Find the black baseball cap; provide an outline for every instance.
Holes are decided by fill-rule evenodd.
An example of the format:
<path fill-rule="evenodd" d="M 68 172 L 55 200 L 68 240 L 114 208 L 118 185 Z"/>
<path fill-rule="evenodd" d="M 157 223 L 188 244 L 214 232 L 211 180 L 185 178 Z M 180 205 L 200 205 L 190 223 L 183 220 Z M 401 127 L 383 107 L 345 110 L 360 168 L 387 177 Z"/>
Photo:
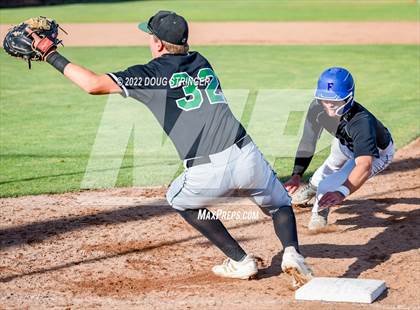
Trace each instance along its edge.
<path fill-rule="evenodd" d="M 151 17 L 147 23 L 145 22 L 139 24 L 138 28 L 146 33 L 153 34 L 160 39 L 167 42 L 177 45 L 183 45 L 187 43 L 188 37 L 188 26 L 187 22 L 184 17 L 178 15 L 174 12 L 170 11 L 158 11 L 155 15 Z"/>

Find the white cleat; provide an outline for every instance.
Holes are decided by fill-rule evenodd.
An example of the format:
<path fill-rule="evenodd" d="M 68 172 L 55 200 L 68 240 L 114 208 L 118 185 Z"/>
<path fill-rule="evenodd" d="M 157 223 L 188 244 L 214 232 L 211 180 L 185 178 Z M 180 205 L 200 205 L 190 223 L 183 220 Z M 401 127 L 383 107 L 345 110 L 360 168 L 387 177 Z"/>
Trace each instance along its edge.
<path fill-rule="evenodd" d="M 302 286 L 313 278 L 313 273 L 311 269 L 306 264 L 303 256 L 297 252 L 295 248 L 291 246 L 285 248 L 283 256 L 282 261 L 281 267 L 283 271 L 293 277 L 293 284 L 292 282 L 294 288 L 298 288 Z"/>
<path fill-rule="evenodd" d="M 217 275 L 222 277 L 244 279 L 248 279 L 257 274 L 258 271 L 256 259 L 251 255 L 247 255 L 243 260 L 238 262 L 228 258 L 221 265 L 217 265 L 212 268 L 213 273 Z"/>
<path fill-rule="evenodd" d="M 312 213 L 312 215 L 308 225 L 308 229 L 311 231 L 316 231 L 321 229 L 327 226 L 328 213 L 326 214 Z"/>
<path fill-rule="evenodd" d="M 309 183 L 299 188 L 295 193 L 291 195 L 292 197 L 292 204 L 295 205 L 302 207 L 308 207 L 314 204 L 317 190 L 314 186 Z"/>

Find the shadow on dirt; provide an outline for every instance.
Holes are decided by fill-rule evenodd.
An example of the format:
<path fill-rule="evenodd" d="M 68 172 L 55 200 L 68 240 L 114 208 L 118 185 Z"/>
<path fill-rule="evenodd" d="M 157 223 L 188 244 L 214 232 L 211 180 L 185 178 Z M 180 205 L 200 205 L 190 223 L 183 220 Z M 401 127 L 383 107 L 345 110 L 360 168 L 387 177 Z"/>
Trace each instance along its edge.
<path fill-rule="evenodd" d="M 8 282 L 21 277 L 34 275 L 63 269 L 78 265 L 98 262 L 109 259 L 135 253 L 144 253 L 159 248 L 167 247 L 199 239 L 204 239 L 197 242 L 197 246 L 209 246 L 212 244 L 199 234 L 180 239 L 141 246 L 141 245 L 111 253 L 109 253 L 91 258 L 83 259 L 66 263 L 64 264 L 43 268 L 29 272 L 9 275 L 0 278 L 0 283 Z M 260 223 L 271 221 L 267 218 L 264 219 L 237 225 L 228 228 L 229 231 L 240 228 L 256 225 Z M 255 239 L 258 237 L 247 237 L 243 238 L 237 238 L 238 243 Z M 185 225 L 189 225 L 186 222 Z"/>
<path fill-rule="evenodd" d="M 396 172 L 403 172 L 410 171 L 418 167 L 420 167 L 420 158 L 410 158 L 406 159 L 393 161 L 391 165 L 386 169 L 380 173 L 381 175 L 385 175 Z"/>
<path fill-rule="evenodd" d="M 36 244 L 54 236 L 73 231 L 82 230 L 91 226 L 102 226 L 112 224 L 117 224 L 138 221 L 144 221 L 152 218 L 165 216 L 171 213 L 176 213 L 176 211 L 162 200 L 161 202 L 156 202 L 112 210 L 95 212 L 94 214 L 69 216 L 65 217 L 31 223 L 25 225 L 6 228 L 0 230 L 0 251 L 8 248 L 25 244 Z M 256 225 L 259 221 L 253 221 Z"/>
<path fill-rule="evenodd" d="M 398 253 L 420 248 L 420 240 L 418 237 L 418 227 L 420 227 L 420 209 L 409 211 L 391 211 L 386 208 L 394 204 L 401 204 L 420 205 L 420 198 L 414 197 L 408 198 L 382 198 L 363 200 L 351 200 L 346 203 L 347 206 L 342 206 L 333 212 L 352 215 L 354 217 L 338 220 L 336 221 L 335 225 L 349 225 L 353 226 L 343 232 L 373 227 L 384 227 L 385 230 L 369 240 L 367 244 L 348 245 L 325 244 L 325 243 L 305 245 L 300 246 L 300 250 L 305 257 L 328 258 L 332 259 L 353 258 L 358 258 L 355 262 L 349 266 L 347 270 L 341 277 L 357 277 L 363 272 L 374 268 L 378 265 L 388 260 L 393 253 Z M 278 276 L 281 272 L 282 251 L 272 257 L 271 264 L 267 267 L 260 270 L 258 274 L 258 279 L 268 278 Z M 375 215 L 381 213 L 381 218 Z"/>
<path fill-rule="evenodd" d="M 282 271 L 281 266 L 283 251 L 281 251 L 277 253 L 277 254 L 273 256 L 271 260 L 271 264 L 265 268 L 260 269 L 258 270 L 257 279 L 263 279 L 272 277 L 279 276 Z"/>
<path fill-rule="evenodd" d="M 355 262 L 349 266 L 345 273 L 341 277 L 357 277 L 365 271 L 369 270 L 390 259 L 391 255 L 420 248 L 420 240 L 418 236 L 418 227 L 420 227 L 420 208 L 409 211 L 397 211 L 389 210 L 391 206 L 396 204 L 415 205 L 420 206 L 420 197 L 414 197 L 420 187 L 415 182 L 411 187 L 405 185 L 394 190 L 380 192 L 382 187 L 378 186 L 378 191 L 373 195 L 392 195 L 397 192 L 406 192 L 409 197 L 395 198 L 372 198 L 372 195 L 366 196 L 366 199 L 352 200 L 346 200 L 340 208 L 334 208 L 334 212 L 341 214 L 349 214 L 348 218 L 337 220 L 334 225 L 345 225 L 352 226 L 343 232 L 375 227 L 383 227 L 384 231 L 376 235 L 365 244 L 349 245 L 326 244 L 322 243 L 299 246 L 302 254 L 307 257 L 338 259 L 349 258 L 357 258 Z M 412 171 L 420 166 L 420 157 L 395 161 L 381 174 L 385 175 L 391 173 Z M 281 272 L 282 251 L 272 257 L 271 265 L 259 271 L 258 278 L 268 278 L 279 275 Z M 296 214 L 309 211 L 309 209 L 297 209 Z"/>
<path fill-rule="evenodd" d="M 408 211 L 392 211 L 387 209 L 394 204 L 401 204 L 420 205 L 420 198 L 414 197 L 407 197 L 405 198 L 382 198 L 362 200 L 349 200 L 348 205 L 338 208 L 333 212 L 352 215 L 353 217 L 337 220 L 335 225 L 349 225 L 353 226 L 345 231 L 350 231 L 373 227 L 383 227 L 386 229 L 369 240 L 366 244 L 350 245 L 321 244 L 305 245 L 301 247 L 302 252 L 309 257 L 338 259 L 343 258 L 358 258 L 355 262 L 349 266 L 343 277 L 357 277 L 363 272 L 374 268 L 378 265 L 386 261 L 395 253 L 399 253 L 420 248 L 420 240 L 418 237 L 418 227 L 420 227 L 420 209 Z M 379 218 L 377 214 L 381 215 Z"/>
<path fill-rule="evenodd" d="M 175 211 L 168 205 L 159 205 L 155 204 L 135 206 L 115 210 L 98 212 L 93 214 L 78 216 L 71 216 L 63 218 L 49 220 L 32 223 L 26 225 L 13 227 L 0 230 L 0 250 L 19 245 L 38 243 L 53 236 L 72 231 L 81 230 L 87 227 L 129 222 L 146 220 L 152 217 L 159 217 Z"/>

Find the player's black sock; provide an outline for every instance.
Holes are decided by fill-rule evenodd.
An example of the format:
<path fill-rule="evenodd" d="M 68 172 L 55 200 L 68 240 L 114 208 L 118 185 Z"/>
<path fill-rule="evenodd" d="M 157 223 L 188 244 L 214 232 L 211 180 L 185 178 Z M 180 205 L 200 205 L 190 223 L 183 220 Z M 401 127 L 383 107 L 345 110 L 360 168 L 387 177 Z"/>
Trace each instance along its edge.
<path fill-rule="evenodd" d="M 245 251 L 241 247 L 238 243 L 229 233 L 221 221 L 215 217 L 208 209 L 203 209 L 188 209 L 184 211 L 178 211 L 181 216 L 192 226 L 196 229 L 209 240 L 215 245 L 227 256 L 232 259 L 236 261 L 241 261 L 246 255 Z M 205 215 L 209 215 L 208 217 L 204 216 L 204 219 L 198 217 L 199 213 L 199 210 L 201 210 L 200 213 Z"/>
<path fill-rule="evenodd" d="M 273 213 L 272 212 L 272 217 L 275 231 L 283 246 L 284 249 L 289 246 L 293 246 L 298 253 L 299 251 L 298 240 L 295 215 L 291 206 L 283 206 Z"/>

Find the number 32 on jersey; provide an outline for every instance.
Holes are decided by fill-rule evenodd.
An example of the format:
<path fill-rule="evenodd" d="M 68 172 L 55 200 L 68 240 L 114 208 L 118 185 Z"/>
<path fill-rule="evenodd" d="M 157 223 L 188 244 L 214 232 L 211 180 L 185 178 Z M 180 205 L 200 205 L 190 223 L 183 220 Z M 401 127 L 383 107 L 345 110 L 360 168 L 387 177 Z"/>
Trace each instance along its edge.
<path fill-rule="evenodd" d="M 187 72 L 179 72 L 172 75 L 169 81 L 171 88 L 176 88 L 182 86 L 182 89 L 185 95 L 184 97 L 176 100 L 177 106 L 183 110 L 188 111 L 200 108 L 204 100 L 203 95 L 207 96 L 210 104 L 225 103 L 227 102 L 221 90 L 218 90 L 219 82 L 217 77 L 212 69 L 208 68 L 201 68 L 197 75 L 197 79 L 201 81 L 209 81 L 205 89 L 201 90 L 197 87 L 196 82 Z"/>

